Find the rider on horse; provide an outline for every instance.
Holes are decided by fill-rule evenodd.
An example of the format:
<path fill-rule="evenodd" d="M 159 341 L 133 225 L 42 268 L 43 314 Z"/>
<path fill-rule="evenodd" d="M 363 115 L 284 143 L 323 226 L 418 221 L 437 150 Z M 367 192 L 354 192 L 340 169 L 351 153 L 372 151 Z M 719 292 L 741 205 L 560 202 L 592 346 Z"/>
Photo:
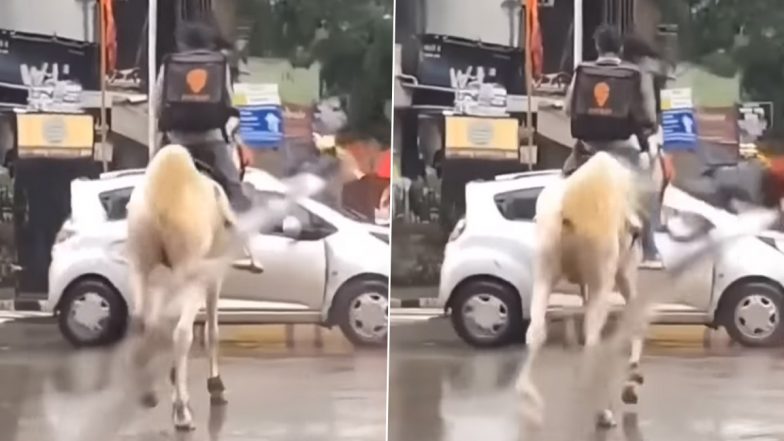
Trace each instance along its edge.
<path fill-rule="evenodd" d="M 621 59 L 622 39 L 617 30 L 609 25 L 603 25 L 593 34 L 599 56 L 594 62 L 582 62 L 576 69 L 565 100 L 565 111 L 570 116 L 572 136 L 578 141 L 564 165 L 563 172 L 567 177 L 588 160 L 596 151 L 605 151 L 633 167 L 639 167 L 641 150 L 648 148 L 647 138 L 657 130 L 657 103 L 653 78 L 649 70 L 641 69 L 638 65 Z M 654 260 L 656 252 L 652 247 L 652 241 L 644 241 L 647 260 Z"/>
<path fill-rule="evenodd" d="M 234 211 L 244 211 L 250 208 L 250 201 L 242 190 L 240 173 L 232 158 L 230 147 L 237 124 L 238 111 L 232 107 L 231 97 L 233 89 L 229 63 L 225 55 L 221 52 L 222 40 L 218 31 L 210 24 L 198 22 L 187 22 L 180 25 L 177 35 L 178 52 L 166 56 L 156 83 L 156 112 L 159 118 L 159 129 L 167 139 L 167 143 L 179 144 L 185 146 L 200 166 L 207 169 L 212 178 L 223 187 Z"/>
<path fill-rule="evenodd" d="M 657 121 L 656 100 L 652 78 L 636 65 L 620 59 L 622 41 L 617 29 L 605 24 L 597 30 L 594 37 L 599 57 L 593 62 L 584 62 L 577 67 L 565 100 L 565 110 L 571 118 L 572 137 L 580 141 L 564 165 L 564 174 L 569 175 L 587 160 L 594 151 L 603 150 L 630 161 L 634 165 L 638 164 L 640 149 L 637 135 L 641 133 L 654 134 Z"/>

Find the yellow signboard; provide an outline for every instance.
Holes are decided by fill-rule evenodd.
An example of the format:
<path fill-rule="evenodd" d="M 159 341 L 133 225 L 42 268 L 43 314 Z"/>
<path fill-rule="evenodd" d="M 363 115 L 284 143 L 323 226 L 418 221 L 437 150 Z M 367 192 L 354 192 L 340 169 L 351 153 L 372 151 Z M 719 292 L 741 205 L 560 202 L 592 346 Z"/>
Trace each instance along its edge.
<path fill-rule="evenodd" d="M 456 116 L 446 116 L 445 121 L 445 144 L 447 156 L 461 156 L 506 159 L 513 159 L 519 156 L 519 146 L 518 121 L 514 118 L 487 118 Z"/>
<path fill-rule="evenodd" d="M 17 142 L 20 157 L 92 157 L 95 139 L 94 118 L 88 114 L 21 113 L 16 115 L 17 125 Z"/>

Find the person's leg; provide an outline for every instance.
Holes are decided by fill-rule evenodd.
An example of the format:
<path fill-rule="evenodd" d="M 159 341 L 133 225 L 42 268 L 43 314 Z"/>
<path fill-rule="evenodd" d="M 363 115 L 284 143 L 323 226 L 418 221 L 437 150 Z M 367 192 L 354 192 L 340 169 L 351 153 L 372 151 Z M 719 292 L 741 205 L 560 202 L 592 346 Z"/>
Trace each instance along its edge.
<path fill-rule="evenodd" d="M 581 166 L 585 162 L 590 155 L 582 141 L 577 141 L 573 147 L 562 168 L 562 174 L 565 176 L 569 176 Z"/>
<path fill-rule="evenodd" d="M 250 208 L 251 202 L 248 197 L 243 193 L 239 172 L 232 158 L 228 146 L 224 143 L 220 142 L 210 143 L 209 149 L 211 147 L 214 157 L 214 172 L 220 174 L 223 181 L 224 189 L 231 204 L 233 209 L 238 212 L 246 211 Z"/>

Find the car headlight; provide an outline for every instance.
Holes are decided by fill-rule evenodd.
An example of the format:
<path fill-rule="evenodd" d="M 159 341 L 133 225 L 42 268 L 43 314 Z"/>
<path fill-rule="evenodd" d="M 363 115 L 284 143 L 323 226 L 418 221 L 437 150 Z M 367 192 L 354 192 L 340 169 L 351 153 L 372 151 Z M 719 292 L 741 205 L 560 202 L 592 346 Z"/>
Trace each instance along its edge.
<path fill-rule="evenodd" d="M 466 227 L 466 223 L 465 218 L 458 219 L 458 221 L 449 236 L 448 241 L 451 242 L 459 238 L 464 231 Z"/>
<path fill-rule="evenodd" d="M 713 226 L 711 223 L 701 216 L 693 213 L 683 212 L 667 207 L 662 207 L 662 223 L 669 235 L 676 241 L 690 241 L 706 234 Z"/>
<path fill-rule="evenodd" d="M 780 252 L 784 252 L 784 238 L 775 238 L 770 236 L 764 235 L 758 235 L 757 238 L 764 243 L 775 249 Z"/>

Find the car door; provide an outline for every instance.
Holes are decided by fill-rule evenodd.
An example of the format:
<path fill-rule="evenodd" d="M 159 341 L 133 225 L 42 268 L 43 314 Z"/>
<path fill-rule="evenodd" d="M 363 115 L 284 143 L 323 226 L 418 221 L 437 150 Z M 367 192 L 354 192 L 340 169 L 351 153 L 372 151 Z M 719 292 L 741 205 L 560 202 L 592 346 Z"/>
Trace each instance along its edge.
<path fill-rule="evenodd" d="M 252 237 L 248 243 L 243 257 L 237 260 L 228 272 L 223 284 L 221 308 L 225 309 L 250 307 L 268 309 L 320 310 L 324 299 L 327 267 L 325 238 L 335 231 L 333 226 L 298 204 L 290 214 L 299 220 L 302 226 L 301 234 L 297 237 L 289 237 L 283 233 L 282 222 L 275 226 L 272 230 Z M 255 202 L 267 203 L 272 199 L 284 197 L 278 192 L 255 192 L 254 196 Z"/>
<path fill-rule="evenodd" d="M 514 221 L 521 233 L 521 239 L 523 243 L 529 245 L 534 243 L 536 236 L 534 219 L 536 210 L 536 202 L 539 195 L 544 187 L 531 187 L 497 194 L 494 198 L 496 205 L 504 218 L 511 221 Z"/>

